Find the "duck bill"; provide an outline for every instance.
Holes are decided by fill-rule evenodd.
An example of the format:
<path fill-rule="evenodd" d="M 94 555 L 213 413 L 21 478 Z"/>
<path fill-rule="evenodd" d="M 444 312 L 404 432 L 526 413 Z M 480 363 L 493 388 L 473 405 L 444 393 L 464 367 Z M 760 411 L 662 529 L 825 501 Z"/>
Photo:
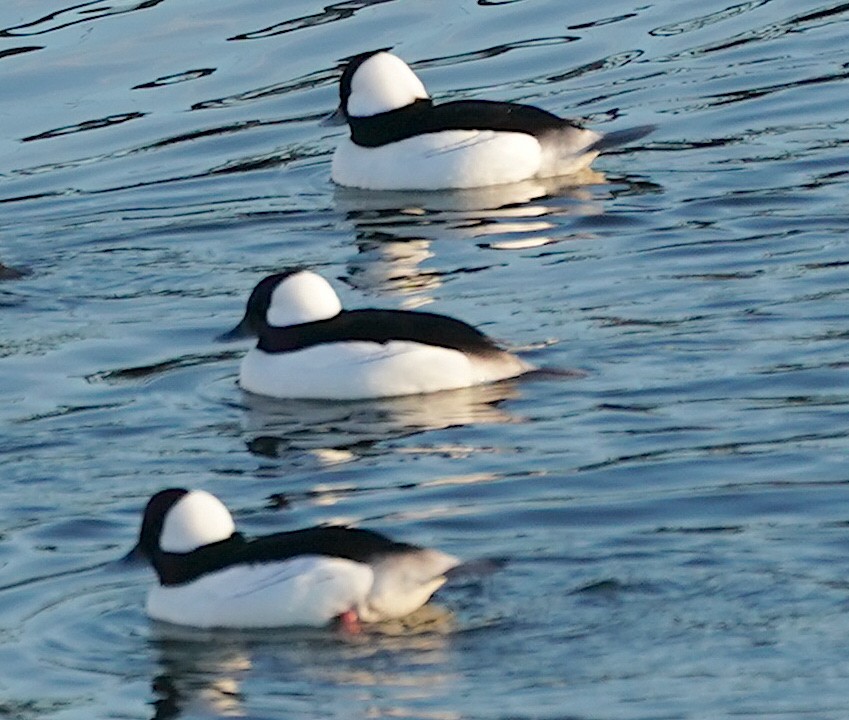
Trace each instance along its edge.
<path fill-rule="evenodd" d="M 319 125 L 326 127 L 332 127 L 345 125 L 347 123 L 347 119 L 345 115 L 344 110 L 340 104 L 332 113 L 321 120 Z"/>
<path fill-rule="evenodd" d="M 656 125 L 644 125 L 606 133 L 598 140 L 588 147 L 586 151 L 602 152 L 608 149 L 625 145 L 640 139 L 651 133 L 656 129 Z"/>
<path fill-rule="evenodd" d="M 141 564 L 146 561 L 146 559 L 141 549 L 140 545 L 136 544 L 126 555 L 120 558 L 119 563 L 132 566 Z"/>
<path fill-rule="evenodd" d="M 257 334 L 250 328 L 247 318 L 243 318 L 241 322 L 232 329 L 216 337 L 216 340 L 220 342 L 230 342 L 253 337 Z"/>

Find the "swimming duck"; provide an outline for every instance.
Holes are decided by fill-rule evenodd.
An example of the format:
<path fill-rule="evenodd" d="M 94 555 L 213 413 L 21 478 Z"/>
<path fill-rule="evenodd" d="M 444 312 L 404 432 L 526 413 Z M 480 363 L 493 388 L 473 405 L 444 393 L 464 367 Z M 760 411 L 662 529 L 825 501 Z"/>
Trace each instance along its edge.
<path fill-rule="evenodd" d="M 295 268 L 263 278 L 251 292 L 244 317 L 238 325 L 218 339 L 229 340 L 257 335 L 258 343 L 241 361 L 239 383 L 243 389 L 258 394 L 280 398 L 359 399 L 417 394 L 467 387 L 514 377 L 535 368 L 501 347 L 474 327 L 452 317 L 426 312 L 378 309 L 343 310 L 335 291 L 325 279 L 311 271 Z"/>
<path fill-rule="evenodd" d="M 434 104 L 419 78 L 403 60 L 385 50 L 362 53 L 350 59 L 340 79 L 340 107 L 324 124 L 349 124 L 350 136 L 340 141 L 332 158 L 332 180 L 340 185 L 375 190 L 430 190 L 479 187 L 573 174 L 589 166 L 601 151 L 639 139 L 653 130 L 654 126 L 641 126 L 605 134 L 581 127 L 575 122 L 530 105 L 482 100 L 465 100 Z"/>
<path fill-rule="evenodd" d="M 138 544 L 131 554 L 140 554 L 151 562 L 160 582 L 148 592 L 146 607 L 151 618 L 192 627 L 258 628 L 292 626 L 324 626 L 338 619 L 349 629 L 359 629 L 359 625 L 407 616 L 425 604 L 446 579 L 446 573 L 459 565 L 459 560 L 449 554 L 396 541 L 369 530 L 338 526 L 314 527 L 248 539 L 236 530 L 230 511 L 217 497 L 203 490 L 172 488 L 155 493 L 145 507 Z"/>

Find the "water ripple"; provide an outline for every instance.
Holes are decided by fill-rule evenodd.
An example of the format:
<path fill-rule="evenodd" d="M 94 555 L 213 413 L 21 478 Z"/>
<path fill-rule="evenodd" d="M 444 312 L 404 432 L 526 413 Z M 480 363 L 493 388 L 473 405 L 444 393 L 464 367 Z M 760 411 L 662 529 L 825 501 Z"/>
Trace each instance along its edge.
<path fill-rule="evenodd" d="M 143 0 L 139 1 L 127 0 L 110 0 L 106 3 L 102 0 L 92 0 L 88 2 L 78 3 L 61 10 L 56 11 L 29 22 L 0 29 L 0 37 L 30 36 L 46 34 L 75 25 L 134 12 L 139 10 L 152 9 L 164 1 L 162 0 Z"/>
<path fill-rule="evenodd" d="M 133 112 L 114 114 L 101 118 L 93 120 L 89 120 L 41 132 L 37 134 L 22 138 L 20 142 L 29 142 L 56 138 L 65 135 L 111 127 L 117 125 L 144 117 L 148 113 L 137 112 Z"/>
<path fill-rule="evenodd" d="M 683 3 L 562 7 L 558 0 L 427 5 L 408 0 L 320 4 L 89 2 L 4 5 L 0 71 L 9 106 L 0 153 L 2 256 L 0 302 L 0 517 L 2 716 L 213 717 L 403 717 L 464 718 L 728 716 L 729 712 L 843 719 L 849 673 L 847 551 L 847 237 L 846 2 L 788 3 L 730 0 L 709 7 Z M 205 487 L 223 498 L 249 535 L 336 521 L 367 526 L 469 558 L 507 558 L 498 573 L 441 591 L 436 603 L 451 611 L 447 626 L 345 639 L 327 631 L 232 636 L 184 633 L 148 622 L 142 606 L 153 574 L 111 564 L 134 543 L 146 498 L 166 486 Z M 335 104 L 342 59 L 370 47 L 390 44 L 416 67 L 436 97 L 473 96 L 529 102 L 566 115 L 575 108 L 598 127 L 653 123 L 660 127 L 643 143 L 599 157 L 584 176 L 450 193 L 372 193 L 336 188 L 329 180 L 331 154 L 340 134 L 315 122 Z M 421 307 L 463 318 L 551 372 L 454 394 L 358 403 L 286 402 L 251 396 L 237 387 L 240 350 L 223 350 L 212 339 L 236 321 L 257 278 L 291 264 L 313 265 L 332 281 L 345 306 Z"/>
<path fill-rule="evenodd" d="M 132 87 L 133 90 L 142 89 L 150 89 L 168 86 L 184 82 L 196 80 L 210 75 L 215 72 L 215 68 L 199 68 L 197 69 L 188 70 L 159 77 L 154 80 L 139 84 Z"/>
<path fill-rule="evenodd" d="M 36 51 L 44 49 L 44 46 L 37 46 L 21 46 L 10 48 L 0 51 L 0 59 L 11 57 L 25 53 Z"/>
<path fill-rule="evenodd" d="M 750 0 L 752 1 L 735 4 L 718 11 L 690 19 L 656 27 L 650 31 L 650 35 L 663 36 L 671 36 L 696 31 L 725 20 L 751 11 L 766 4 L 772 0 Z"/>
<path fill-rule="evenodd" d="M 395 0 L 345 0 L 344 2 L 334 3 L 325 6 L 322 12 L 302 16 L 271 25 L 259 30 L 238 34 L 227 39 L 232 41 L 262 39 L 336 22 L 353 17 L 361 10 L 386 3 L 395 2 Z"/>
<path fill-rule="evenodd" d="M 845 18 L 840 17 L 849 13 L 849 3 L 839 3 L 818 10 L 802 13 L 777 22 L 739 33 L 727 38 L 666 56 L 657 60 L 669 62 L 691 57 L 696 57 L 738 48 L 749 44 L 778 39 L 792 33 L 801 33 L 830 23 L 845 22 Z M 748 3 L 743 3 L 741 12 L 749 11 Z M 820 22 L 827 19 L 826 23 Z"/>

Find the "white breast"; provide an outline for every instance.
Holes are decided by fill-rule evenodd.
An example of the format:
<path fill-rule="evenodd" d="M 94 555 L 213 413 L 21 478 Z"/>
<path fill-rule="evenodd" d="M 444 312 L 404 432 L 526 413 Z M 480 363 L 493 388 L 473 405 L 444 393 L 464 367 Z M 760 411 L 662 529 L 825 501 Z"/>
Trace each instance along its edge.
<path fill-rule="evenodd" d="M 384 344 L 357 341 L 324 344 L 298 351 L 285 353 L 266 353 L 257 349 L 250 350 L 240 365 L 240 385 L 247 391 L 279 398 L 350 399 L 400 396 L 449 390 L 513 377 L 529 370 L 530 366 L 506 352 L 490 358 L 473 358 L 459 351 L 407 341 L 394 341 Z"/>

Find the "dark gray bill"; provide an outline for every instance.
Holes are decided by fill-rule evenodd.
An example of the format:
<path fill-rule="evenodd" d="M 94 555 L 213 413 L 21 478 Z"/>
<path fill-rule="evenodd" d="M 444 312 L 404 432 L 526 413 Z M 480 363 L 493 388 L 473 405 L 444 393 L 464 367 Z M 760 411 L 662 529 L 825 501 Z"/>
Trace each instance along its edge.
<path fill-rule="evenodd" d="M 335 111 L 321 120 L 319 125 L 327 127 L 340 126 L 348 123 L 341 105 L 335 109 Z"/>
<path fill-rule="evenodd" d="M 232 329 L 216 337 L 216 340 L 220 342 L 230 342 L 255 336 L 255 333 L 251 329 L 246 319 L 244 319 Z"/>

